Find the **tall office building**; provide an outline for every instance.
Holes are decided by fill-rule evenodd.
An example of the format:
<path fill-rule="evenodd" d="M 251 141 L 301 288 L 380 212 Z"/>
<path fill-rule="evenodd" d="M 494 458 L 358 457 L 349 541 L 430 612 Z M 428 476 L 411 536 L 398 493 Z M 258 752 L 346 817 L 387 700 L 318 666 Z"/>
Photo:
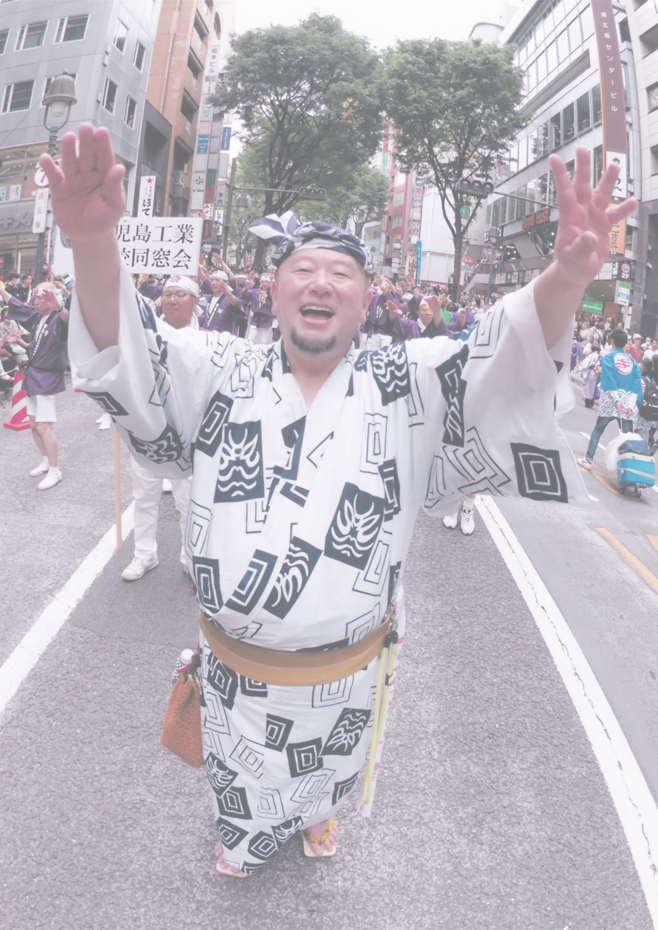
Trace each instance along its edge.
<path fill-rule="evenodd" d="M 27 3 L 6 1 L 0 4 L 0 108 L 0 272 L 16 269 L 27 270 L 35 264 L 37 238 L 31 234 L 35 188 L 34 177 L 39 155 L 46 150 L 48 134 L 43 125 L 45 110 L 41 102 L 52 78 L 66 70 L 75 77 L 77 103 L 71 109 L 67 130 L 77 128 L 83 121 L 108 127 L 117 157 L 126 167 L 126 186 L 130 204 L 133 195 L 143 127 L 146 87 L 162 0 L 68 0 L 56 3 L 37 0 Z"/>

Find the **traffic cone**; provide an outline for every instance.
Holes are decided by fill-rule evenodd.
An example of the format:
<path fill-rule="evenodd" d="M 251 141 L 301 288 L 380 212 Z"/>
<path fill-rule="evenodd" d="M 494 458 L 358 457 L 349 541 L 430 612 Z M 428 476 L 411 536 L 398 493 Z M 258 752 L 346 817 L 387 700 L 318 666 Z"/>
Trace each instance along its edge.
<path fill-rule="evenodd" d="M 22 372 L 17 371 L 14 378 L 12 398 L 12 415 L 9 421 L 4 422 L 4 427 L 17 431 L 24 430 L 30 428 L 30 423 L 27 414 L 27 410 L 26 393 L 23 389 L 22 384 L 23 376 Z"/>

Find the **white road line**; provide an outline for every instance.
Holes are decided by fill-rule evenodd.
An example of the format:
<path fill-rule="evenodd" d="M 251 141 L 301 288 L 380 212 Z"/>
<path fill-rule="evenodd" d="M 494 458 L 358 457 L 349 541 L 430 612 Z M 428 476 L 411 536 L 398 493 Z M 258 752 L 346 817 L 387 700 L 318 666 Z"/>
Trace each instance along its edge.
<path fill-rule="evenodd" d="M 0 715 L 2 714 L 22 683 L 55 637 L 78 603 L 112 557 L 116 548 L 116 525 L 113 526 L 88 555 L 53 599 L 0 668 Z M 122 537 L 124 541 L 133 529 L 134 502 L 122 514 Z"/>
<path fill-rule="evenodd" d="M 591 668 L 564 618 L 501 512 L 490 496 L 479 496 L 477 505 L 482 518 L 535 620 L 570 696 L 591 744 L 607 784 L 626 836 L 643 889 L 654 926 L 658 929 L 658 809 L 624 734 Z"/>

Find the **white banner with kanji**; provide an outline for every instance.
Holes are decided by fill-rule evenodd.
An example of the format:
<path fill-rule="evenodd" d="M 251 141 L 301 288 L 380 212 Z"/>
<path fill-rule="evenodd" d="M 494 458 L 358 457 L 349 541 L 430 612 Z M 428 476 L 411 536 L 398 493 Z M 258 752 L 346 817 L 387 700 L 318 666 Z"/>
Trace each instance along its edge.
<path fill-rule="evenodd" d="M 194 277 L 198 274 L 203 222 L 202 218 L 186 217 L 124 217 L 115 229 L 122 257 L 131 273 L 180 274 Z M 55 245 L 53 268 L 55 274 L 73 273 L 73 261 L 69 242 L 58 229 Z"/>

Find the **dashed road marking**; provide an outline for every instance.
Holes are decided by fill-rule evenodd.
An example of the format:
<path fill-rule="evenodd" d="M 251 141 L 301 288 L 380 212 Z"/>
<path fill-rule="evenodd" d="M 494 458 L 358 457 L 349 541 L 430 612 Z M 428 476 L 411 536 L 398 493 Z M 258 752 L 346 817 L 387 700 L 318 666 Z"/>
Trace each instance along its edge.
<path fill-rule="evenodd" d="M 629 845 L 654 926 L 658 928 L 658 809 L 625 736 L 595 676 L 566 621 L 504 517 L 490 496 L 479 496 L 477 502 L 479 513 L 532 614 L 569 694 L 590 742 L 608 787 Z"/>
<path fill-rule="evenodd" d="M 15 695 L 23 682 L 55 637 L 78 603 L 109 561 L 116 551 L 116 525 L 113 525 L 92 551 L 86 557 L 46 608 L 0 668 L 0 716 Z M 122 537 L 124 541 L 133 529 L 134 503 L 131 503 L 122 516 Z"/>

